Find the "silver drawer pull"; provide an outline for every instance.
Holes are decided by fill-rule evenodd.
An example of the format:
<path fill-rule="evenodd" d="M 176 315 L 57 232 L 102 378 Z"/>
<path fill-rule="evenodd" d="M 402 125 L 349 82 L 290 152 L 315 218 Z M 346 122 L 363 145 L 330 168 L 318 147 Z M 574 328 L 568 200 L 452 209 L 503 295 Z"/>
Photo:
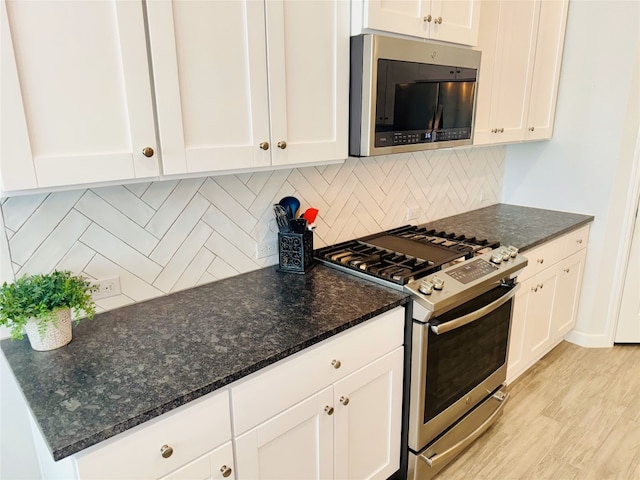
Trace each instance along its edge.
<path fill-rule="evenodd" d="M 332 360 L 331 364 L 335 369 L 339 369 L 341 366 L 341 362 L 339 360 L 335 359 L 333 360 Z"/>
<path fill-rule="evenodd" d="M 226 478 L 230 476 L 232 472 L 232 469 L 229 467 L 225 465 L 223 465 L 220 469 L 221 474 L 222 472 L 222 476 Z"/>

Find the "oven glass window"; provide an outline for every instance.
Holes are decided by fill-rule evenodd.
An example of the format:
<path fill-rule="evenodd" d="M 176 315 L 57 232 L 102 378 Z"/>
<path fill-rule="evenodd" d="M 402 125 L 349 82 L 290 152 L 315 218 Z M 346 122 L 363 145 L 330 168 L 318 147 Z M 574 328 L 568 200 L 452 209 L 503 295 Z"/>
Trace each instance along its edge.
<path fill-rule="evenodd" d="M 425 423 L 439 414 L 470 391 L 506 363 L 512 304 L 513 300 L 509 300 L 497 309 L 471 323 L 438 336 L 429 330 L 428 334 L 426 391 L 424 416 Z M 453 317 L 457 317 L 476 310 L 507 293 L 506 288 L 497 288 L 464 305 L 466 311 L 452 311 L 437 320 L 442 323 Z"/>

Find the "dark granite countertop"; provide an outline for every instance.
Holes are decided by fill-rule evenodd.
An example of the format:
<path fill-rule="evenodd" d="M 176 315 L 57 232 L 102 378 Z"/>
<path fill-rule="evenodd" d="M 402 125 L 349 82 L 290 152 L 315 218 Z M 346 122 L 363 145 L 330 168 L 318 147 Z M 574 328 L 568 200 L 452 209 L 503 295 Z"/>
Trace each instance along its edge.
<path fill-rule="evenodd" d="M 525 251 L 578 228 L 593 221 L 594 216 L 506 204 L 498 204 L 429 222 L 423 225 L 429 228 L 499 241 L 503 245 L 513 245 L 521 251 Z"/>
<path fill-rule="evenodd" d="M 0 344 L 55 460 L 59 460 L 215 390 L 288 356 L 395 307 L 408 303 L 408 297 L 400 292 L 317 264 L 307 275 L 280 273 L 270 267 L 97 315 L 93 321 L 85 321 L 73 329 L 73 341 L 63 348 L 45 353 L 31 350 L 27 339 L 20 341 L 3 340 Z"/>

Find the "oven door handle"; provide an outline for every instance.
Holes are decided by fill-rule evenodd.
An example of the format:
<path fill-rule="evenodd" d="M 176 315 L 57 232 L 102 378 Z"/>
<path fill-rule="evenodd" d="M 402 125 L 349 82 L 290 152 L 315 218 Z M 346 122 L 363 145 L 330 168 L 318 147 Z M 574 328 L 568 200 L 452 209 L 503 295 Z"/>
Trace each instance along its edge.
<path fill-rule="evenodd" d="M 511 299 L 516 293 L 520 286 L 520 284 L 516 284 L 509 292 L 491 303 L 473 312 L 448 322 L 437 325 L 430 325 L 430 328 L 433 333 L 439 335 L 461 327 L 481 318 L 495 310 Z"/>
<path fill-rule="evenodd" d="M 466 437 L 448 449 L 441 453 L 436 454 L 428 458 L 423 454 L 418 457 L 425 462 L 432 468 L 436 469 L 446 464 L 474 441 L 487 430 L 502 413 L 502 411 L 509 397 L 508 393 L 496 392 L 491 398 L 500 402 L 495 411 L 475 430 Z"/>

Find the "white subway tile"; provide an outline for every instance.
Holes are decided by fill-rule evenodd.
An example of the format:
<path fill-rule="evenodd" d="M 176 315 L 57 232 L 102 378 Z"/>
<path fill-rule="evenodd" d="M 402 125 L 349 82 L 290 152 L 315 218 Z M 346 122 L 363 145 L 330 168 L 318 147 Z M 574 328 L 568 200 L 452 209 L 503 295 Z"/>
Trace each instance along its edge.
<path fill-rule="evenodd" d="M 197 285 L 199 280 L 206 271 L 215 258 L 214 254 L 205 248 L 201 248 L 174 285 L 171 291 L 177 291 L 193 287 Z"/>
<path fill-rule="evenodd" d="M 99 225 L 129 245 L 145 255 L 149 255 L 159 240 L 149 233 L 135 222 L 131 220 L 125 215 L 90 190 L 89 189 L 77 203 L 75 208 Z"/>
<path fill-rule="evenodd" d="M 189 203 L 182 213 L 176 220 L 150 255 L 151 259 L 164 266 L 169 262 L 171 258 L 193 229 L 210 206 L 209 201 L 199 194 L 196 194 Z"/>
<path fill-rule="evenodd" d="M 56 265 L 68 252 L 91 223 L 89 219 L 72 209 L 53 230 L 23 266 L 18 273 L 19 277 L 24 274 L 48 273 L 54 270 Z"/>
<path fill-rule="evenodd" d="M 27 195 L 7 198 L 2 207 L 2 211 L 4 218 L 4 222 L 6 227 L 16 231 L 21 227 L 46 198 L 48 194 L 45 193 L 41 194 Z"/>
<path fill-rule="evenodd" d="M 146 227 L 148 231 L 158 238 L 162 237 L 181 214 L 184 209 L 196 193 L 204 181 L 201 177 L 193 179 L 181 180 L 177 186 L 173 190 L 149 222 Z"/>
<path fill-rule="evenodd" d="M 83 193 L 83 190 L 68 191 L 53 193 L 49 195 L 29 217 L 10 240 L 10 245 L 12 260 L 18 264 L 23 265 L 58 224 L 68 213 Z"/>
<path fill-rule="evenodd" d="M 80 240 L 88 246 L 124 269 L 135 274 L 147 282 L 151 284 L 160 273 L 163 268 L 112 234 L 96 224 L 92 224 L 82 236 Z"/>
<path fill-rule="evenodd" d="M 141 226 L 146 225 L 155 212 L 155 210 L 124 186 L 112 186 L 92 189 L 94 193 L 98 195 L 116 209 Z"/>
<path fill-rule="evenodd" d="M 202 247 L 210 237 L 213 231 L 205 222 L 199 222 L 179 248 L 157 278 L 153 283 L 155 287 L 167 293 L 171 291 L 176 282 L 183 273 Z"/>

